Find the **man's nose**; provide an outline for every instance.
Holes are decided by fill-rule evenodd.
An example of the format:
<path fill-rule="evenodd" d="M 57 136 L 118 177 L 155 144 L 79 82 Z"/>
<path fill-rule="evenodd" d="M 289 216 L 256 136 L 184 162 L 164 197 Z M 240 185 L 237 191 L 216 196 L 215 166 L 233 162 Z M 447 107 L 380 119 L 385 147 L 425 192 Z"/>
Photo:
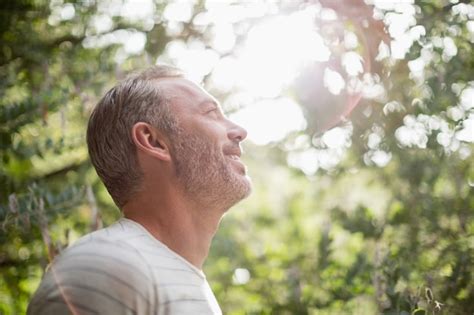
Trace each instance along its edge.
<path fill-rule="evenodd" d="M 240 142 L 244 140 L 247 136 L 247 132 L 246 129 L 245 129 L 239 125 L 229 120 L 228 119 L 229 125 L 228 134 L 228 138 L 233 141 Z"/>

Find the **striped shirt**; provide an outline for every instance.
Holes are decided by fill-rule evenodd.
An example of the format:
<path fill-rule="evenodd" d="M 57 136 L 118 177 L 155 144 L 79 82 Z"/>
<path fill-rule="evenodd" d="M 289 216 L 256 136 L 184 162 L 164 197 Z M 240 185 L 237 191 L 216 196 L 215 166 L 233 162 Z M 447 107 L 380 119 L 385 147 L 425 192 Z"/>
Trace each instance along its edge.
<path fill-rule="evenodd" d="M 222 314 L 218 304 L 203 272 L 194 266 L 153 237 L 146 229 L 134 221 L 124 218 L 109 227 L 84 236 L 53 261 L 28 307 L 27 315 L 46 314 L 72 314 L 77 315 L 106 314 L 122 315 L 129 314 L 154 314 Z"/>

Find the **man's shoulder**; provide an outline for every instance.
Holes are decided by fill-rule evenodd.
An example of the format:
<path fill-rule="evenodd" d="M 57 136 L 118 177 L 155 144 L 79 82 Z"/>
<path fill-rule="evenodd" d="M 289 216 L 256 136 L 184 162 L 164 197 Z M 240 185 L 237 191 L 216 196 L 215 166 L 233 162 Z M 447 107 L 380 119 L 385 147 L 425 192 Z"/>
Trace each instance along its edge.
<path fill-rule="evenodd" d="M 73 264 L 93 264 L 103 268 L 109 269 L 112 265 L 116 267 L 129 265 L 132 268 L 136 269 L 136 272 L 146 273 L 150 278 L 154 278 L 162 285 L 166 285 L 180 281 L 184 283 L 191 283 L 195 285 L 201 285 L 205 277 L 203 273 L 179 255 L 151 235 L 139 224 L 127 219 L 121 219 L 109 227 L 94 232 L 83 237 L 72 246 L 65 251 L 58 259 L 59 265 L 63 261 Z"/>
<path fill-rule="evenodd" d="M 138 269 L 146 268 L 146 264 L 137 246 L 140 242 L 148 242 L 149 235 L 140 230 L 123 220 L 119 220 L 110 226 L 85 235 L 79 239 L 61 253 L 55 260 L 52 265 L 61 266 L 70 266 L 91 265 L 100 268 L 105 268 L 110 269 L 111 264 L 120 265 L 133 265 Z"/>
<path fill-rule="evenodd" d="M 78 239 L 73 245 L 73 246 L 89 242 L 101 242 L 99 241 L 117 242 L 129 240 L 138 237 L 146 236 L 146 234 L 143 230 L 139 228 L 137 224 L 129 220 L 122 218 L 115 222 L 109 226 L 95 231 L 87 234 Z"/>
<path fill-rule="evenodd" d="M 83 237 L 56 257 L 48 269 L 30 305 L 30 314 L 48 314 L 54 306 L 62 309 L 68 305 L 68 298 L 75 306 L 84 310 L 90 309 L 96 311 L 121 309 L 134 310 L 137 305 L 142 309 L 148 309 L 154 302 L 154 282 L 150 267 L 135 247 L 126 241 L 127 237 L 132 239 L 140 233 L 117 223 L 107 228 L 94 232 Z M 116 312 L 121 315 L 124 312 Z"/>

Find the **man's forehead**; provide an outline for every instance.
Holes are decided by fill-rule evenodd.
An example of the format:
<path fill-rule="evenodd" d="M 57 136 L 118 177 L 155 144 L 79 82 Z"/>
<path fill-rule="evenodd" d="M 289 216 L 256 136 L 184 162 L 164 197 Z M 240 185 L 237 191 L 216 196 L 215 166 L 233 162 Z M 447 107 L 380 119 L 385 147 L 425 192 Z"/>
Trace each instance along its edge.
<path fill-rule="evenodd" d="M 208 94 L 204 89 L 194 82 L 182 77 L 172 77 L 168 78 L 161 78 L 156 80 L 156 83 L 161 90 L 166 94 L 177 94 L 175 93 L 184 94 L 182 93 L 190 94 L 202 92 Z"/>
<path fill-rule="evenodd" d="M 214 97 L 210 94 L 203 88 L 194 82 L 185 78 L 177 77 L 178 78 L 173 77 L 171 78 L 164 78 L 157 80 L 157 84 L 159 89 L 164 93 L 169 100 L 178 99 L 190 99 L 199 103 L 207 101 L 214 103 L 218 103 L 217 102 Z"/>

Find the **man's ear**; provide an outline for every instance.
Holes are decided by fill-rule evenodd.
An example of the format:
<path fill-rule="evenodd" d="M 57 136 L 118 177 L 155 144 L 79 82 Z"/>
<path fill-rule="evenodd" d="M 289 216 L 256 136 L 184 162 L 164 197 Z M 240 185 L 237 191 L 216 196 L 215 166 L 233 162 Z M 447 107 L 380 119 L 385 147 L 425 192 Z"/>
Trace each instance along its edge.
<path fill-rule="evenodd" d="M 148 155 L 152 156 L 161 160 L 170 161 L 171 157 L 168 143 L 165 141 L 165 137 L 162 132 L 161 132 L 149 124 L 142 122 L 137 122 L 132 128 L 132 137 L 133 141 L 136 146 L 137 150 Z"/>

